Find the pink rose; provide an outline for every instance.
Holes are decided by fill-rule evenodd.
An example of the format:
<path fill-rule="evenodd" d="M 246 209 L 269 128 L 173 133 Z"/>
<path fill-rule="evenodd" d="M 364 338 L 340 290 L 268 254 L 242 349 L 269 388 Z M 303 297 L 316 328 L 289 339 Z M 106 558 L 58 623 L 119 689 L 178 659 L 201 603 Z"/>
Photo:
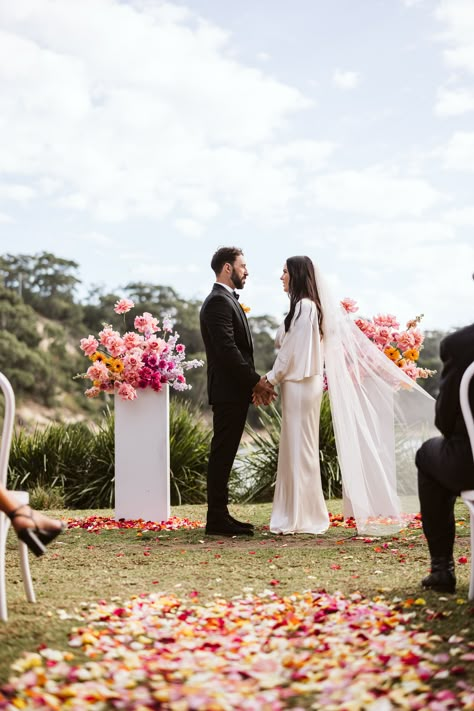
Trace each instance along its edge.
<path fill-rule="evenodd" d="M 89 335 L 88 338 L 81 339 L 80 343 L 80 347 L 87 356 L 91 356 L 96 352 L 98 345 L 98 341 L 91 335 Z"/>
<path fill-rule="evenodd" d="M 124 400 L 133 400 L 137 398 L 137 394 L 135 388 L 129 384 L 121 382 L 123 383 L 116 384 L 116 393 Z"/>
<path fill-rule="evenodd" d="M 149 352 L 161 353 L 166 346 L 166 342 L 162 339 L 154 336 L 150 336 L 150 338 L 146 340 L 145 349 L 148 353 Z"/>
<path fill-rule="evenodd" d="M 349 297 L 345 297 L 345 298 L 341 300 L 341 304 L 346 311 L 347 312 L 354 312 L 358 311 L 358 309 L 357 302 L 353 299 Z"/>
<path fill-rule="evenodd" d="M 139 346 L 143 342 L 143 337 L 138 334 L 134 332 L 126 332 L 123 337 L 123 342 L 126 349 L 130 350 Z"/>
<path fill-rule="evenodd" d="M 374 338 L 375 343 L 379 346 L 385 347 L 390 341 L 391 333 L 389 328 L 381 326 L 377 329 L 375 333 Z"/>
<path fill-rule="evenodd" d="M 120 334 L 116 331 L 115 331 L 109 326 L 107 326 L 99 333 L 100 343 L 106 347 L 108 347 L 108 343 L 111 338 L 120 338 Z"/>
<path fill-rule="evenodd" d="M 158 326 L 158 320 L 152 316 L 149 312 L 144 312 L 142 315 L 135 318 L 134 325 L 137 330 L 143 333 L 154 333 L 160 330 Z"/>
<path fill-rule="evenodd" d="M 131 310 L 134 306 L 134 302 L 129 299 L 124 298 L 117 301 L 114 307 L 115 313 L 120 314 L 124 314 Z"/>
<path fill-rule="evenodd" d="M 109 372 L 105 364 L 99 361 L 97 361 L 89 367 L 86 373 L 87 377 L 94 381 L 105 382 L 109 380 Z"/>
<path fill-rule="evenodd" d="M 101 391 L 99 387 L 94 387 L 89 388 L 85 391 L 85 395 L 89 398 L 93 398 L 97 397 L 100 393 Z"/>
<path fill-rule="evenodd" d="M 111 355 L 115 358 L 119 357 L 121 355 L 125 352 L 125 349 L 122 338 L 118 336 L 111 336 L 108 340 L 107 347 Z"/>

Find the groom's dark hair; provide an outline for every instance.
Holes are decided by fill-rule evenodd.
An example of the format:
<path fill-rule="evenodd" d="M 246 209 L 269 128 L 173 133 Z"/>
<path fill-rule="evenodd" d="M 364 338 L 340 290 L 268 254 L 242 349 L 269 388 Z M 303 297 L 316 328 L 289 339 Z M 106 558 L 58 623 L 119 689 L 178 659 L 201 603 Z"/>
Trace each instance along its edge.
<path fill-rule="evenodd" d="M 285 333 L 289 330 L 295 311 L 297 303 L 306 297 L 316 303 L 319 329 L 321 336 L 323 335 L 323 314 L 318 290 L 313 262 L 308 256 L 294 256 L 286 259 L 286 265 L 289 276 L 289 285 L 290 309 L 284 321 L 285 325 Z M 301 314 L 301 303 L 297 317 Z"/>
<path fill-rule="evenodd" d="M 238 256 L 243 254 L 243 252 L 240 248 L 234 247 L 220 247 L 214 254 L 211 260 L 211 267 L 216 275 L 217 276 L 220 274 L 223 268 L 226 263 L 233 265 Z"/>

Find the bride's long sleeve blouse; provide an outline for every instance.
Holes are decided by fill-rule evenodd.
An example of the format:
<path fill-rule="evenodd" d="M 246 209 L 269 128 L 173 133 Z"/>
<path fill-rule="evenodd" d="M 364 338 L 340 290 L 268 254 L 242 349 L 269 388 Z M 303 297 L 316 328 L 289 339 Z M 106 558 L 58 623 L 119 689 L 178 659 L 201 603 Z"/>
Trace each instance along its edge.
<path fill-rule="evenodd" d="M 289 330 L 285 333 L 284 323 L 280 326 L 276 334 L 275 345 L 279 350 L 272 369 L 266 374 L 267 380 L 275 386 L 283 381 L 299 381 L 315 375 L 323 375 L 323 351 L 318 322 L 318 314 L 316 305 L 312 300 L 305 298 L 296 303 L 295 312 Z"/>

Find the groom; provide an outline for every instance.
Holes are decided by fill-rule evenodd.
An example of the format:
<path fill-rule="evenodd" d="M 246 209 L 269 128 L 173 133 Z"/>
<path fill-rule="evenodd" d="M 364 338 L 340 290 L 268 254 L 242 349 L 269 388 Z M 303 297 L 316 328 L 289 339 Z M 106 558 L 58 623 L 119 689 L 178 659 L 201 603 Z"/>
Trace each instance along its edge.
<path fill-rule="evenodd" d="M 205 534 L 230 536 L 239 535 L 253 535 L 253 524 L 240 522 L 231 516 L 228 510 L 228 483 L 230 474 L 243 432 L 249 406 L 253 393 L 267 405 L 275 396 L 273 389 L 255 370 L 253 358 L 253 344 L 245 312 L 239 303 L 235 289 L 243 289 L 248 273 L 243 251 L 234 247 L 221 247 L 212 257 L 211 266 L 216 276 L 216 282 L 211 292 L 204 302 L 200 312 L 200 324 L 207 357 L 208 394 L 213 413 L 213 437 L 211 443 L 207 477 L 208 510 Z"/>

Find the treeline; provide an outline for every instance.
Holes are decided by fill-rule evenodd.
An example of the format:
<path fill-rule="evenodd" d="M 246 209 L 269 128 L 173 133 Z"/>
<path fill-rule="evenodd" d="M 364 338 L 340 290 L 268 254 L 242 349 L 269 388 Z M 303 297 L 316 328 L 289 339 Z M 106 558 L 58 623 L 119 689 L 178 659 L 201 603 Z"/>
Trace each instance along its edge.
<path fill-rule="evenodd" d="M 137 307 L 126 316 L 126 328 L 132 329 L 134 316 L 147 310 L 160 319 L 167 313 L 174 321 L 182 342 L 186 345 L 188 358 L 204 358 L 204 348 L 200 333 L 199 320 L 200 300 L 184 300 L 172 287 L 145 282 L 131 282 L 110 293 L 100 286 L 93 287 L 82 302 L 77 299 L 77 290 L 81 282 L 78 263 L 58 257 L 47 251 L 35 255 L 7 254 L 0 256 L 0 370 L 10 379 L 18 400 L 32 400 L 49 407 L 68 405 L 93 412 L 103 408 L 103 403 L 91 402 L 82 395 L 85 385 L 84 381 L 72 379 L 74 375 L 85 370 L 87 364 L 79 348 L 79 340 L 90 333 L 96 335 L 104 323 L 110 323 L 119 330 L 124 330 L 124 317 L 114 314 L 113 305 L 119 298 L 126 297 L 134 301 Z M 263 373 L 270 369 L 274 358 L 273 338 L 278 323 L 271 316 L 257 316 L 249 319 L 254 339 L 257 369 Z M 207 407 L 205 368 L 189 371 L 188 378 L 194 388 L 185 396 L 200 407 Z"/>

